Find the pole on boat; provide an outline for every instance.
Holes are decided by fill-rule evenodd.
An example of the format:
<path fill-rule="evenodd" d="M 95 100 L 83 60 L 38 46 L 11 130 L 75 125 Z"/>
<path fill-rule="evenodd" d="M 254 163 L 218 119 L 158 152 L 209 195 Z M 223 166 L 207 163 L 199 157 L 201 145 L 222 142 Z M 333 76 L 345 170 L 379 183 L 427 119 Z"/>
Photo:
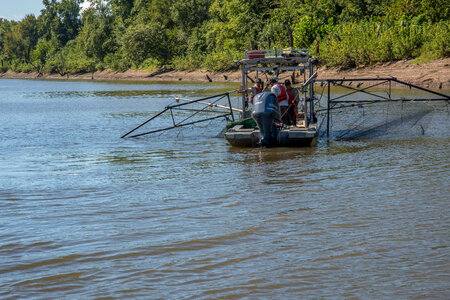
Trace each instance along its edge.
<path fill-rule="evenodd" d="M 230 112 L 232 119 L 233 123 L 235 120 L 233 110 L 230 97 L 228 93 L 227 96 L 227 97 L 229 105 Z"/>
<path fill-rule="evenodd" d="M 330 81 L 328 81 L 328 89 L 327 106 L 327 138 L 329 138 L 330 126 Z"/>
<path fill-rule="evenodd" d="M 226 106 L 217 104 L 210 102 L 206 102 L 183 98 L 175 97 L 175 101 L 180 102 L 178 101 L 193 102 L 206 105 L 208 106 L 221 108 L 228 109 L 232 112 L 235 111 L 241 113 L 242 113 L 242 110 L 236 108 L 232 108 L 230 102 L 231 104 L 230 98 L 228 93 L 227 96 L 228 97 L 230 106 Z"/>
<path fill-rule="evenodd" d="M 302 89 L 306 90 L 307 89 L 307 85 L 311 83 L 312 81 L 316 79 L 317 75 L 317 72 L 315 72 L 303 85 Z"/>
<path fill-rule="evenodd" d="M 157 114 L 152 117 L 139 125 L 133 129 L 121 136 L 121 138 L 123 138 L 127 136 L 131 133 L 138 129 L 149 122 L 154 119 L 168 110 L 168 108 L 165 108 L 164 110 Z"/>
<path fill-rule="evenodd" d="M 310 121 L 313 122 L 314 122 L 314 82 L 313 80 L 309 81 L 308 79 L 310 87 L 309 93 L 310 111 Z M 313 74 L 313 65 L 311 59 L 312 58 L 308 59 L 309 67 L 309 75 L 311 79 L 314 75 Z"/>
<path fill-rule="evenodd" d="M 313 90 L 314 86 L 314 80 L 315 80 L 317 76 L 317 72 L 316 71 L 313 75 L 310 67 L 310 78 L 303 83 L 302 91 L 305 95 L 304 108 L 305 127 L 308 127 L 309 122 L 308 121 L 308 115 L 310 115 L 309 117 L 312 121 L 313 117 L 313 102 L 312 104 L 314 92 Z M 307 98 L 308 85 L 309 85 L 310 101 L 311 101 L 310 106 L 311 113 L 308 113 Z"/>
<path fill-rule="evenodd" d="M 401 84 L 407 85 L 407 86 L 419 89 L 420 90 L 428 92 L 442 97 L 448 100 L 450 100 L 450 96 L 448 95 L 443 94 L 438 92 L 433 91 L 429 89 L 418 86 L 413 84 L 398 80 L 399 79 L 393 78 L 391 80 Z"/>
<path fill-rule="evenodd" d="M 250 116 L 248 109 L 248 102 L 246 93 L 242 93 L 242 112 L 243 110 L 242 118 L 244 119 Z M 241 69 L 242 75 L 242 83 L 241 90 L 247 90 L 247 73 L 246 66 L 247 65 L 243 64 Z"/>

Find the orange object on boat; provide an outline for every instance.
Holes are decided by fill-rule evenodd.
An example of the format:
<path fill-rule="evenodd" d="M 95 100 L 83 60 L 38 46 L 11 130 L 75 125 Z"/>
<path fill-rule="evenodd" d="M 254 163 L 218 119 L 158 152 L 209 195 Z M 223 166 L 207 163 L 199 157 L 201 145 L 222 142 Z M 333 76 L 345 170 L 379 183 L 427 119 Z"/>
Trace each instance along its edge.
<path fill-rule="evenodd" d="M 265 51 L 248 51 L 247 54 L 248 59 L 260 58 L 264 58 L 265 56 Z"/>

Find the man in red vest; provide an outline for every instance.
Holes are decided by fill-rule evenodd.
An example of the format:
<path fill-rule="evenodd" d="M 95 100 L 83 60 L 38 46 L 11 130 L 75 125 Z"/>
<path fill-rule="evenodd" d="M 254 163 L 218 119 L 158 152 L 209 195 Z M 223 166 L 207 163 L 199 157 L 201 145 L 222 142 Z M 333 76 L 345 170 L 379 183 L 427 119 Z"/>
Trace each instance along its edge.
<path fill-rule="evenodd" d="M 280 110 L 283 123 L 287 125 L 292 125 L 292 121 L 289 117 L 288 112 L 289 102 L 289 97 L 284 86 L 278 83 L 278 81 L 276 78 L 272 78 L 271 81 L 272 85 L 271 92 L 275 95 L 277 96 L 280 107 Z"/>
<path fill-rule="evenodd" d="M 264 85 L 263 81 L 259 78 L 258 77 L 257 81 L 254 86 L 246 90 L 237 90 L 238 93 L 251 93 L 250 97 L 251 99 L 251 103 L 253 104 L 253 97 L 260 93 L 264 90 Z"/>
<path fill-rule="evenodd" d="M 255 84 L 251 89 L 251 103 L 253 103 L 253 97 L 260 93 L 264 90 L 264 84 L 263 82 L 259 77 L 257 81 Z"/>
<path fill-rule="evenodd" d="M 288 115 L 290 120 L 291 120 L 291 125 L 296 125 L 297 121 L 298 109 L 297 107 L 299 102 L 299 94 L 297 89 L 296 88 L 292 88 L 291 83 L 289 79 L 287 79 L 284 84 L 289 98 L 289 106 L 287 114 Z"/>

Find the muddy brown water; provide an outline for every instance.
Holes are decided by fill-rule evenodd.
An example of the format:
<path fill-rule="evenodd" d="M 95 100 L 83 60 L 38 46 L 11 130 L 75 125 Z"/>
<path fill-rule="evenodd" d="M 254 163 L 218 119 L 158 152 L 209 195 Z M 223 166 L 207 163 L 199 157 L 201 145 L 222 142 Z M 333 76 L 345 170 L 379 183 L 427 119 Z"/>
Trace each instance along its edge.
<path fill-rule="evenodd" d="M 316 147 L 297 149 L 233 148 L 212 133 L 190 136 L 178 135 L 161 138 L 120 139 L 119 136 L 171 101 L 175 96 L 192 97 L 207 95 L 234 88 L 225 84 L 165 83 L 135 84 L 131 83 L 16 80 L 0 79 L 0 297 L 5 298 L 74 298 L 229 299 L 252 298 L 288 299 L 303 298 L 449 298 L 449 135 L 400 136 L 348 141 L 319 142 Z M 448 132 L 448 116 L 444 115 L 437 131 Z"/>

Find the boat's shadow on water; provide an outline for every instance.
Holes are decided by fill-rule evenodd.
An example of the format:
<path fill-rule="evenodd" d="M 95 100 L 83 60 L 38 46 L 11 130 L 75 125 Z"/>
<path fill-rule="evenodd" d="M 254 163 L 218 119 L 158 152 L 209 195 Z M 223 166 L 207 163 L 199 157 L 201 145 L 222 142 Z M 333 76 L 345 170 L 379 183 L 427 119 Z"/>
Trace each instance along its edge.
<path fill-rule="evenodd" d="M 238 147 L 234 147 L 230 146 L 227 151 L 231 154 L 241 157 L 247 164 L 266 162 L 270 163 L 307 157 L 312 156 L 318 151 L 317 147 L 304 147 L 300 148 L 276 147 L 271 148 L 263 147 L 248 148 Z"/>

